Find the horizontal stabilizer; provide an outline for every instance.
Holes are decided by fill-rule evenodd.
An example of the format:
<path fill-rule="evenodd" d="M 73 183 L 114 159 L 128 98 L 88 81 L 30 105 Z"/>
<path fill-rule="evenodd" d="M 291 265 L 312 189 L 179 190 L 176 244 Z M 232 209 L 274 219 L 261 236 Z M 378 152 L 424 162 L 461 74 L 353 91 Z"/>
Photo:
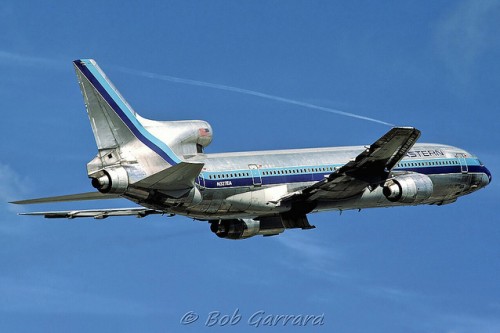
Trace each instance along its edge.
<path fill-rule="evenodd" d="M 32 199 L 9 202 L 15 204 L 39 204 L 43 203 L 64 202 L 78 201 L 91 200 L 96 200 L 111 199 L 120 198 L 120 196 L 116 194 L 106 194 L 98 192 L 90 192 L 88 193 L 84 193 L 68 195 L 57 196 L 41 198 Z"/>
<path fill-rule="evenodd" d="M 26 213 L 20 213 L 19 215 L 43 216 L 46 218 L 66 218 L 71 219 L 75 218 L 90 217 L 96 219 L 103 219 L 112 216 L 135 216 L 139 218 L 154 214 L 165 214 L 162 211 L 144 208 L 135 207 L 133 208 L 125 208 L 107 209 L 85 210 L 61 211 L 34 212 Z"/>
<path fill-rule="evenodd" d="M 203 163 L 195 163 L 181 162 L 181 163 L 152 175 L 137 182 L 130 185 L 140 188 L 155 189 L 173 191 L 185 190 L 193 188 L 195 180 L 199 175 L 204 165 Z"/>

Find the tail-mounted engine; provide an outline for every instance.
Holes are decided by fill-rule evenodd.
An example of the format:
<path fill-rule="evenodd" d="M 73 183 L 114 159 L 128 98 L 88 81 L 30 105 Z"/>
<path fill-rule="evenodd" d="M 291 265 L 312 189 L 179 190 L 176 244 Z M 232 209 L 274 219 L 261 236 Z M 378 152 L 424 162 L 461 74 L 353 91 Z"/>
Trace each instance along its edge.
<path fill-rule="evenodd" d="M 127 190 L 129 183 L 128 175 L 126 170 L 122 167 L 113 167 L 102 170 L 95 174 L 91 176 L 92 182 L 92 186 L 102 193 L 109 193 L 122 194 Z"/>
<path fill-rule="evenodd" d="M 272 218 L 261 221 L 249 219 L 233 219 L 212 221 L 210 227 L 212 232 L 214 232 L 219 238 L 234 239 L 244 239 L 258 235 L 269 236 L 278 235 L 285 230 L 280 218 L 272 219 Z"/>
<path fill-rule="evenodd" d="M 433 192 L 433 185 L 432 181 L 428 176 L 421 174 L 407 174 L 405 175 L 397 176 L 389 180 L 384 184 L 383 191 L 384 196 L 391 202 L 412 203 L 419 203 L 429 198 Z"/>
<path fill-rule="evenodd" d="M 185 156 L 195 155 L 203 152 L 204 148 L 208 146 L 211 142 L 213 133 L 210 124 L 205 121 L 198 120 L 178 121 L 156 121 L 140 118 L 141 123 L 145 126 L 146 129 L 159 139 L 164 142 L 178 155 Z"/>

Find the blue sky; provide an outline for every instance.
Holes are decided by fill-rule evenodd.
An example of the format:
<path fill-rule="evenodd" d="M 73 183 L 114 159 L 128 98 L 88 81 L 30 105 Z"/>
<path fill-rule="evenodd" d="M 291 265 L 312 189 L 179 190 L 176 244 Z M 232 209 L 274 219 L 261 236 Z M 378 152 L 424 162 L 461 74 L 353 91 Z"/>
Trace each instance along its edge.
<path fill-rule="evenodd" d="M 54 1 L 50 3 L 7 1 L 0 3 L 0 107 L 3 117 L 0 168 L 0 332 L 54 331 L 196 332 L 205 328 L 203 324 L 211 310 L 229 314 L 238 309 L 243 321 L 227 330 L 256 331 L 245 322 L 257 310 L 270 314 L 325 314 L 323 327 L 291 327 L 297 331 L 360 332 L 500 332 L 500 227 L 498 223 L 500 115 L 500 1 L 389 1 L 381 5 L 372 1 L 159 1 L 126 5 L 122 1 L 94 2 Z M 421 142 L 436 142 L 459 146 L 478 155 L 493 173 L 493 181 L 488 188 L 443 207 L 421 206 L 311 215 L 310 220 L 318 229 L 306 231 L 291 230 L 277 237 L 232 241 L 216 239 L 206 224 L 180 217 L 118 218 L 101 221 L 87 220 L 52 221 L 15 215 L 19 211 L 130 206 L 122 201 L 14 207 L 5 202 L 16 199 L 91 191 L 84 166 L 97 152 L 71 62 L 74 58 L 95 58 L 129 102 L 141 115 L 158 120 L 202 119 L 211 123 L 215 134 L 209 152 L 369 144 L 386 132 L 388 126 L 240 93 L 169 82 L 126 73 L 123 68 L 237 87 L 365 116 L 400 125 L 412 125 L 422 130 Z M 179 319 L 190 310 L 200 314 L 198 323 L 182 326 Z M 259 328 L 265 331 L 284 331 L 283 326 Z"/>

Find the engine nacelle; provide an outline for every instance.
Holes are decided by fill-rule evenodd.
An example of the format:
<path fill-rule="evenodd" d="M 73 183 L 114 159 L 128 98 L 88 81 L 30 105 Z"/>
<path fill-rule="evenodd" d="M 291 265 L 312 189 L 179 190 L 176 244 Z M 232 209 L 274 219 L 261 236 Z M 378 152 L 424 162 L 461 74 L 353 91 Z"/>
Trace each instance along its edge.
<path fill-rule="evenodd" d="M 383 194 L 390 202 L 413 203 L 419 203 L 429 198 L 433 192 L 433 185 L 432 181 L 428 176 L 421 174 L 407 174 L 405 175 L 397 176 L 394 178 L 387 181 L 383 188 Z"/>
<path fill-rule="evenodd" d="M 178 154 L 183 156 L 192 155 L 203 152 L 203 149 L 211 143 L 213 135 L 212 127 L 206 121 L 198 120 L 172 121 L 154 121 L 141 118 L 141 122 L 146 128 L 150 132 L 159 139 L 164 142 Z"/>
<path fill-rule="evenodd" d="M 92 186 L 102 193 L 111 193 L 120 194 L 124 193 L 127 189 L 129 184 L 128 174 L 126 170 L 122 167 L 114 167 L 103 170 L 96 174 L 91 176 L 92 182 Z"/>
<path fill-rule="evenodd" d="M 275 219 L 266 219 L 265 221 L 261 221 L 249 219 L 236 219 L 220 220 L 211 222 L 211 231 L 221 238 L 232 239 L 244 239 L 258 235 L 269 236 L 278 235 L 284 231 L 284 227 L 279 218 Z"/>

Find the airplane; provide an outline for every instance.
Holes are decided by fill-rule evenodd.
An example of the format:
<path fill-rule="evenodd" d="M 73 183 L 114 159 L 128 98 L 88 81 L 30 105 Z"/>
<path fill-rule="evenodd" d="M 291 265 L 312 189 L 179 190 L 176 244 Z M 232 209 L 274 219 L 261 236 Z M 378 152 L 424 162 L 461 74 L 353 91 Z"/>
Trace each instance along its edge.
<path fill-rule="evenodd" d="M 21 213 L 21 215 L 39 215 L 48 218 L 70 218 L 89 217 L 100 219 L 115 216 L 129 216 L 144 217 L 155 214 L 182 215 L 201 221 L 209 221 L 211 231 L 223 239 L 245 239 L 256 235 L 273 236 L 292 228 L 311 229 L 316 227 L 309 223 L 307 214 L 326 211 L 338 211 L 379 207 L 451 204 L 458 198 L 483 188 L 491 182 L 491 173 L 476 156 L 462 149 L 442 144 L 416 143 L 421 131 L 412 127 L 394 127 L 369 146 L 358 146 L 208 154 L 203 151 L 211 143 L 213 132 L 209 123 L 201 120 L 157 121 L 141 117 L 125 100 L 93 59 L 80 59 L 73 62 L 97 146 L 98 153 L 87 165 L 87 172 L 93 186 L 97 191 L 92 192 L 11 202 L 15 204 L 24 204 L 124 198 L 136 203 L 139 207 L 125 208 Z"/>

